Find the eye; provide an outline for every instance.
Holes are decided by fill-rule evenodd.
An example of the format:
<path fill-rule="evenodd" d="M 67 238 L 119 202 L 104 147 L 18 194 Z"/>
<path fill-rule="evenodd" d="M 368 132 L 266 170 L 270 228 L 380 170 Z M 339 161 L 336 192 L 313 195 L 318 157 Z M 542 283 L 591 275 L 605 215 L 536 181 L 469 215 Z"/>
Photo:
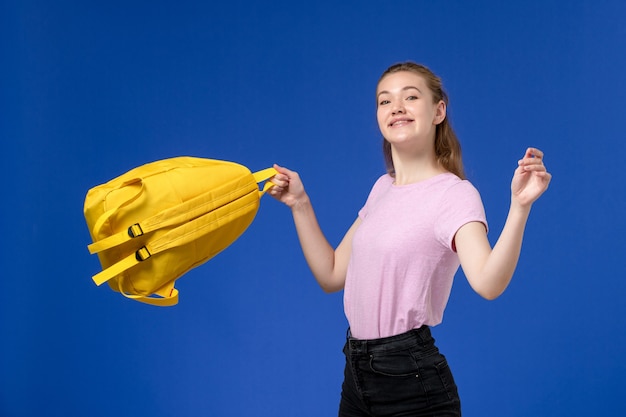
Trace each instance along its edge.
<path fill-rule="evenodd" d="M 390 103 L 390 101 L 386 99 L 384 99 L 379 102 L 379 106 L 385 105 Z"/>
<path fill-rule="evenodd" d="M 408 101 L 417 100 L 418 98 L 417 96 L 413 95 L 409 96 L 405 99 Z"/>

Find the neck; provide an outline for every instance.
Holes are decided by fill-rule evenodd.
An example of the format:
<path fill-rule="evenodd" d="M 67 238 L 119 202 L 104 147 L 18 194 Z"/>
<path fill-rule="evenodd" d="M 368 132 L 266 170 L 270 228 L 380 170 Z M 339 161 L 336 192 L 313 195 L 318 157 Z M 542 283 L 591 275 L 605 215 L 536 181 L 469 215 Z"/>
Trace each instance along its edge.
<path fill-rule="evenodd" d="M 426 154 L 418 155 L 407 155 L 397 152 L 392 149 L 392 155 L 395 171 L 395 185 L 404 185 L 419 182 L 440 174 L 447 172 L 439 163 L 433 151 Z"/>

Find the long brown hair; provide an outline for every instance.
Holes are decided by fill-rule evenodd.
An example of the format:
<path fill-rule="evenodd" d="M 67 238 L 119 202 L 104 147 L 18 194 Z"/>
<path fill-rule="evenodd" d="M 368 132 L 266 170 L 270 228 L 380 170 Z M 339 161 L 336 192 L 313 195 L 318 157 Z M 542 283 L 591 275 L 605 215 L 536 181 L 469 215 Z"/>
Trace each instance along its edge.
<path fill-rule="evenodd" d="M 436 126 L 435 141 L 435 153 L 439 162 L 443 168 L 465 180 L 460 143 L 449 121 L 447 115 L 444 120 Z M 443 87 L 441 79 L 428 68 L 426 66 L 412 62 L 404 62 L 393 65 L 383 72 L 378 82 L 378 85 L 386 75 L 404 71 L 412 72 L 422 77 L 433 95 L 433 103 L 435 104 L 442 100 L 448 106 L 449 99 L 447 94 Z M 395 177 L 395 169 L 393 163 L 391 152 L 391 145 L 387 140 L 383 138 L 383 153 L 387 170 L 390 175 Z"/>

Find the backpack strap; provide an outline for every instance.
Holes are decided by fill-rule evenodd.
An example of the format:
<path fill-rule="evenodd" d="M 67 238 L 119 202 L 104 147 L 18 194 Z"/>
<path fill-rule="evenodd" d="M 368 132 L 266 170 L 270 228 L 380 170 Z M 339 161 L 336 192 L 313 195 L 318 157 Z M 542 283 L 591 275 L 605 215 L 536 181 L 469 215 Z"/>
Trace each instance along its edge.
<path fill-rule="evenodd" d="M 206 214 L 169 231 L 162 236 L 140 248 L 138 250 L 100 272 L 92 277 L 93 280 L 98 286 L 121 274 L 127 270 L 157 254 L 172 248 L 182 246 L 199 238 L 207 234 L 213 230 L 223 221 L 223 214 L 221 209 L 227 210 L 225 206 L 220 208 L 212 212 Z M 235 218 L 244 214 L 251 207 L 257 204 L 258 200 L 255 196 L 253 200 L 250 196 L 249 201 L 229 214 Z"/>
<path fill-rule="evenodd" d="M 207 234 L 216 228 L 223 221 L 224 211 L 231 209 L 227 206 L 222 206 L 212 211 L 185 223 L 169 231 L 162 236 L 140 248 L 138 250 L 100 272 L 92 277 L 93 280 L 98 286 L 121 274 L 127 270 L 157 254 L 172 248 L 182 246 Z M 245 214 L 249 209 L 258 203 L 258 196 L 249 193 L 241 198 L 249 200 L 243 202 L 241 206 L 228 214 L 235 218 Z M 258 178 L 266 176 L 271 177 L 277 172 L 272 168 L 264 171 Z M 263 195 L 263 193 L 273 185 L 265 184 L 263 191 L 259 191 L 259 195 Z"/>
<path fill-rule="evenodd" d="M 88 245 L 88 248 L 91 254 L 98 253 L 122 244 L 135 238 L 163 228 L 183 223 L 206 213 L 244 194 L 250 190 L 250 185 L 245 185 L 227 193 L 220 193 L 219 190 L 210 190 L 185 202 L 176 205 L 160 212 L 150 217 L 132 225 L 127 229 Z M 116 208 L 108 211 L 103 215 L 109 217 Z M 214 195 L 222 195 L 216 199 Z"/>
<path fill-rule="evenodd" d="M 274 185 L 271 181 L 266 181 L 272 177 L 278 173 L 275 168 L 266 168 L 268 169 L 261 170 L 253 173 L 254 181 L 258 183 L 265 181 L 263 188 L 259 192 L 260 197 L 270 188 Z"/>
<path fill-rule="evenodd" d="M 122 284 L 118 280 L 118 291 L 124 296 L 130 299 L 147 304 L 157 306 L 166 307 L 178 304 L 179 294 L 178 290 L 174 288 L 174 282 L 172 281 L 162 288 L 155 291 L 154 294 L 159 297 L 149 296 L 142 296 L 125 293 L 122 289 Z"/>
<path fill-rule="evenodd" d="M 249 186 L 245 185 L 227 193 L 221 193 L 217 190 L 208 191 L 188 201 L 170 208 L 140 222 L 134 224 L 125 230 L 88 245 L 90 253 L 95 254 L 119 245 L 138 237 L 162 228 L 187 222 L 229 202 L 234 197 L 245 194 Z M 273 167 L 252 173 L 257 184 L 268 179 L 277 173 Z M 122 206 L 121 205 L 108 211 L 101 216 L 104 220 L 99 219 L 94 227 L 94 236 L 96 236 L 105 221 L 109 219 L 114 212 Z M 259 194 L 259 199 L 273 184 L 267 181 Z M 123 204 L 125 205 L 136 199 L 138 195 Z M 221 195 L 218 199 L 214 195 Z M 226 187 L 231 187 L 227 183 Z"/>

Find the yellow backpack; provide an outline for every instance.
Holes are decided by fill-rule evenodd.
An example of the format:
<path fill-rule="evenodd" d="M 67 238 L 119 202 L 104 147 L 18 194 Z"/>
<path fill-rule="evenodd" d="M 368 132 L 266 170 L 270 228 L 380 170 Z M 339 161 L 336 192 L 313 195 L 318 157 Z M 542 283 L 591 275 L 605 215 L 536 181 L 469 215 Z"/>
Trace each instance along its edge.
<path fill-rule="evenodd" d="M 174 288 L 175 280 L 191 269 L 209 260 L 236 240 L 252 222 L 258 210 L 260 198 L 272 184 L 268 180 L 261 191 L 258 185 L 277 173 L 272 167 L 253 173 L 246 167 L 233 162 L 191 157 L 177 157 L 149 163 L 136 168 L 106 183 L 90 189 L 85 199 L 84 212 L 93 242 L 88 247 L 90 253 L 98 255 L 103 270 L 92 278 L 98 286 L 107 281 L 111 288 L 134 300 L 158 306 L 170 306 L 178 303 L 178 291 Z"/>

